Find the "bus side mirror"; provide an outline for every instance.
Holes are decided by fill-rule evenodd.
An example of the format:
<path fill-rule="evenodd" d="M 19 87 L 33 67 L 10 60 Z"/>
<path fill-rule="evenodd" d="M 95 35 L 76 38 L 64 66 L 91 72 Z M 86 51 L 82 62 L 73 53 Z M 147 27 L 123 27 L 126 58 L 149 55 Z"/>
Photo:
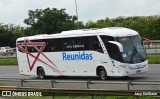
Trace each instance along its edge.
<path fill-rule="evenodd" d="M 118 43 L 120 42 L 112 41 L 107 41 L 110 43 L 117 45 L 121 53 L 122 51 L 123 53 L 123 48 L 122 44 Z"/>
<path fill-rule="evenodd" d="M 152 41 L 147 38 L 142 38 L 142 41 L 147 42 L 149 48 L 152 48 Z"/>

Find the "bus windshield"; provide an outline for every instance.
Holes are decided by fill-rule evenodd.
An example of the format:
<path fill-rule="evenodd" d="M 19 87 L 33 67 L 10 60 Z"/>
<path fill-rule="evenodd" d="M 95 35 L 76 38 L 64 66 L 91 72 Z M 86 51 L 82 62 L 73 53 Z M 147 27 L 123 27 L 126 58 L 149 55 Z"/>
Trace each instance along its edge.
<path fill-rule="evenodd" d="M 123 37 L 117 37 L 116 40 L 120 43 L 122 44 L 123 48 L 123 52 L 121 53 L 123 60 L 124 63 L 137 63 L 145 61 L 147 59 L 146 52 L 140 37 L 138 34 L 137 36 Z"/>

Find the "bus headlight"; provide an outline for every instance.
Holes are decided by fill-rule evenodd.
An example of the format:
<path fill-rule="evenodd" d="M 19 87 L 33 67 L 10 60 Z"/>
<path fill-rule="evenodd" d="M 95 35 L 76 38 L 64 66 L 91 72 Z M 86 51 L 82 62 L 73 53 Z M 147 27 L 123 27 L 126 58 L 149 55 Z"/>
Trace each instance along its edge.
<path fill-rule="evenodd" d="M 127 69 L 131 69 L 131 67 L 126 65 L 119 65 L 119 66 Z"/>

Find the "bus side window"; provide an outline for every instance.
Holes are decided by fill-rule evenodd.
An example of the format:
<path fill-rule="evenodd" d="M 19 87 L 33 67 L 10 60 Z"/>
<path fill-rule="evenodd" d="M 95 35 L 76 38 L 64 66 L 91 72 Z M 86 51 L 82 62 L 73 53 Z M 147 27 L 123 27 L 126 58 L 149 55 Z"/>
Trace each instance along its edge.
<path fill-rule="evenodd" d="M 80 51 L 85 50 L 85 45 L 84 42 L 85 44 L 84 40 L 85 42 L 84 37 L 74 37 L 76 38 L 72 38 L 72 46 L 74 51 Z"/>
<path fill-rule="evenodd" d="M 59 40 L 57 39 L 46 39 L 42 41 L 46 43 L 46 48 L 45 46 L 44 52 L 54 52 L 59 51 Z"/>
<path fill-rule="evenodd" d="M 109 47 L 109 42 L 107 41 L 114 41 L 114 38 L 109 36 L 101 36 L 101 38 L 107 50 L 109 50 L 110 46 Z"/>
<path fill-rule="evenodd" d="M 60 43 L 62 51 L 72 51 L 72 43 L 71 38 L 64 38 L 60 40 Z"/>
<path fill-rule="evenodd" d="M 108 42 L 109 41 L 114 41 L 114 38 L 109 36 L 101 36 L 103 42 L 107 50 L 109 55 L 111 58 L 119 61 L 121 59 L 119 54 L 121 54 L 118 52 L 119 48 L 115 45 Z"/>
<path fill-rule="evenodd" d="M 86 40 L 88 44 L 87 43 L 88 47 L 87 49 L 90 50 L 94 50 L 99 52 L 103 52 L 103 51 L 99 42 L 98 38 L 95 36 L 91 36 L 90 38 L 89 36 L 87 40 Z"/>
<path fill-rule="evenodd" d="M 27 48 L 28 52 L 34 53 L 32 52 L 37 52 L 35 48 L 32 46 L 27 46 Z"/>
<path fill-rule="evenodd" d="M 23 43 L 25 41 L 19 41 L 16 43 Z M 23 51 L 18 48 L 19 51 L 23 53 L 25 53 Z M 20 46 L 24 49 L 26 48 L 24 46 Z"/>
<path fill-rule="evenodd" d="M 27 48 L 28 52 L 33 53 L 38 51 L 32 46 L 27 46 Z M 33 40 L 31 40 L 31 42 L 36 42 Z"/>
<path fill-rule="evenodd" d="M 94 50 L 93 43 L 93 41 L 91 37 L 90 36 L 86 42 L 88 46 L 87 45 L 87 50 Z"/>
<path fill-rule="evenodd" d="M 112 58 L 119 61 L 120 60 L 120 56 L 118 51 L 119 49 L 116 45 L 109 43 L 108 44 L 108 52 L 111 58 Z"/>

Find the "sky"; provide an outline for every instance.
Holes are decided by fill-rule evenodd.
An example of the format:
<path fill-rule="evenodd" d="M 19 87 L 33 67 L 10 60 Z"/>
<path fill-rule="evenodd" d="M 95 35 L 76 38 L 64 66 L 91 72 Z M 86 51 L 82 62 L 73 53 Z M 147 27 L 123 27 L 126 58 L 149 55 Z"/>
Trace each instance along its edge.
<path fill-rule="evenodd" d="M 96 20 L 108 18 L 116 18 L 120 16 L 126 16 L 124 17 L 133 16 L 145 16 L 156 15 L 160 15 L 160 0 L 76 0 L 77 2 L 77 6 L 79 21 L 81 21 L 85 23 L 90 20 L 96 21 Z M 44 9 L 49 7 L 52 8 L 56 8 L 60 9 L 65 8 L 67 13 L 70 15 L 76 15 L 76 13 L 75 0 L 0 0 L 0 23 L 7 24 L 13 24 L 22 26 L 26 26 L 24 22 L 23 23 L 24 19 L 28 18 L 28 12 L 29 10 Z"/>

